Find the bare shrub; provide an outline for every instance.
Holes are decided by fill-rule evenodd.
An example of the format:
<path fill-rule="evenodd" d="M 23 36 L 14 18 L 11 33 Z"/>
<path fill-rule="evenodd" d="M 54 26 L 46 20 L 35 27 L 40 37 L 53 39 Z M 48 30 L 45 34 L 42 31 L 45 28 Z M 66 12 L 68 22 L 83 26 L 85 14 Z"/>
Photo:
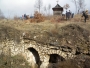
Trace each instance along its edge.
<path fill-rule="evenodd" d="M 64 7 L 64 9 L 68 10 L 66 9 L 70 8 L 69 4 L 65 4 Z"/>
<path fill-rule="evenodd" d="M 31 23 L 34 22 L 39 23 L 40 22 L 44 22 L 45 20 L 45 19 L 44 15 L 40 13 L 37 11 L 35 11 L 34 14 L 34 18 L 30 19 L 28 19 Z"/>
<path fill-rule="evenodd" d="M 19 20 L 19 18 L 16 14 L 14 17 L 14 20 Z"/>
<path fill-rule="evenodd" d="M 61 23 L 65 21 L 65 15 L 61 15 L 63 16 L 53 16 L 50 18 L 50 22 L 55 23 Z"/>
<path fill-rule="evenodd" d="M 51 18 L 50 21 L 55 23 L 56 22 L 57 23 L 61 21 L 61 17 L 59 16 L 55 16 Z"/>
<path fill-rule="evenodd" d="M 0 19 L 4 19 L 5 17 L 2 11 L 0 9 Z"/>
<path fill-rule="evenodd" d="M 67 60 L 67 61 L 60 62 L 58 63 L 50 64 L 49 63 L 48 68 L 79 68 L 76 64 L 76 62 L 71 60 Z"/>

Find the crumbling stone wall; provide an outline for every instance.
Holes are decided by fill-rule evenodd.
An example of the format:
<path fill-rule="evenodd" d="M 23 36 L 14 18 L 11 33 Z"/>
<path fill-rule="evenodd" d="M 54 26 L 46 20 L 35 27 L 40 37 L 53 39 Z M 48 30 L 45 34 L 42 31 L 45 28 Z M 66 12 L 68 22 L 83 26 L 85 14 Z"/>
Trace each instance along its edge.
<path fill-rule="evenodd" d="M 18 54 L 23 55 L 21 56 L 25 56 L 23 57 L 28 61 L 30 65 L 35 66 L 37 63 L 37 61 L 35 57 L 38 57 L 34 55 L 32 51 L 31 53 L 29 49 L 28 51 L 28 48 L 32 48 L 37 51 L 38 56 L 39 54 L 40 61 L 38 61 L 38 65 L 42 65 L 40 67 L 42 68 L 44 67 L 42 66 L 47 67 L 48 63 L 49 65 L 50 54 L 57 54 L 61 56 L 66 59 L 71 58 L 75 57 L 74 56 L 73 54 L 68 52 L 69 53 L 65 52 L 61 51 L 63 50 L 57 49 L 56 48 L 56 47 L 45 45 L 40 44 L 35 42 L 36 41 L 23 40 L 19 43 L 21 44 L 15 44 L 13 40 L 11 41 L 8 40 L 1 43 L 2 48 L 0 50 L 0 54 L 3 53 L 6 55 L 9 55 L 14 56 Z M 42 61 L 42 64 L 41 63 Z"/>

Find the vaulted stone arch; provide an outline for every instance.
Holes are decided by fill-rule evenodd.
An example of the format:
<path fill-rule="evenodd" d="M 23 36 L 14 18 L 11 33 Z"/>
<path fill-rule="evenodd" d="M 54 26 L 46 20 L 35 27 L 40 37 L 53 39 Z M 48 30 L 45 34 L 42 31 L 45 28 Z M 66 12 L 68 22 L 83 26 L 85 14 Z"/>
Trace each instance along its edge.
<path fill-rule="evenodd" d="M 32 51 L 33 56 L 34 55 L 36 62 L 36 63 L 39 67 L 41 63 L 39 54 L 37 50 L 32 47 L 28 48 L 28 49 L 31 53 Z"/>
<path fill-rule="evenodd" d="M 50 63 L 57 63 L 61 61 L 64 61 L 65 59 L 59 55 L 57 54 L 50 54 L 49 64 Z"/>

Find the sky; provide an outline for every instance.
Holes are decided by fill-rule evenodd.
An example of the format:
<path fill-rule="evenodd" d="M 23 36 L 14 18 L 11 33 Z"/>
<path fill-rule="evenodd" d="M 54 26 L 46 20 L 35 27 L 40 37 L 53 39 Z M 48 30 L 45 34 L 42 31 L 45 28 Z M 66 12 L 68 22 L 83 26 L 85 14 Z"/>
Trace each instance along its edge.
<path fill-rule="evenodd" d="M 33 15 L 35 10 L 38 10 L 35 8 L 36 0 L 0 0 L 0 8 L 4 15 L 4 16 L 8 17 L 12 17 L 16 15 L 17 16 L 22 16 L 23 14 L 32 15 Z M 56 6 L 57 2 L 57 0 L 42 0 L 43 2 L 43 4 L 41 10 L 42 13 L 45 13 L 44 8 L 45 5 L 47 7 L 50 3 L 51 7 L 50 12 L 52 14 L 53 13 L 52 8 Z M 72 10 L 70 11 L 74 13 L 75 12 L 75 8 L 74 3 L 70 0 L 59 0 L 58 4 L 63 7 L 65 4 L 69 4 L 70 6 L 71 7 L 67 10 Z M 90 9 L 89 4 L 89 2 L 90 0 L 85 0 L 86 7 L 84 8 L 86 9 Z M 65 10 L 64 11 L 65 13 Z"/>

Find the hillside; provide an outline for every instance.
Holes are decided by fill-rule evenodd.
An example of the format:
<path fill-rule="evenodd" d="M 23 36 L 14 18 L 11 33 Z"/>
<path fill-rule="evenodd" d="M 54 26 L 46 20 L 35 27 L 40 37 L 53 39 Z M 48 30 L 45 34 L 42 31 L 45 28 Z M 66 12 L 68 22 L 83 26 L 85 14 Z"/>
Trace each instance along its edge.
<path fill-rule="evenodd" d="M 67 52 L 72 50 L 76 50 L 74 52 L 74 54 L 78 56 L 82 54 L 86 56 L 83 57 L 88 56 L 90 57 L 90 29 L 89 31 L 90 27 L 90 24 L 88 23 L 74 23 L 70 22 L 69 24 L 69 22 L 63 23 L 52 23 L 48 21 L 40 23 L 30 23 L 28 24 L 23 22 L 25 21 L 14 21 L 12 20 L 8 21 L 4 20 L 6 21 L 0 21 L 0 42 L 7 40 L 7 39 L 12 40 L 13 40 L 19 44 L 21 40 L 20 36 L 21 37 L 23 37 L 23 39 L 33 41 L 31 40 L 35 41 L 40 44 L 43 44 L 56 47 L 61 48 L 62 48 L 62 51 Z M 82 58 L 81 56 L 79 57 L 74 58 L 76 59 L 76 61 L 81 58 L 83 59 L 85 58 Z M 73 61 L 68 61 L 71 62 Z"/>
<path fill-rule="evenodd" d="M 82 52 L 86 54 L 90 54 L 90 52 L 88 48 L 90 44 L 90 31 L 87 29 L 88 28 L 86 25 L 87 28 L 82 27 L 81 25 L 80 27 L 80 24 L 71 23 L 66 25 L 60 26 L 58 26 L 62 23 L 57 24 L 49 23 L 44 24 L 46 25 L 41 25 L 44 23 L 39 24 L 41 23 L 32 24 L 28 25 L 26 24 L 22 27 L 22 25 L 20 25 L 21 23 L 20 24 L 18 23 L 17 23 L 14 25 L 12 26 L 9 25 L 11 24 L 2 24 L 1 22 L 0 29 L 0 39 L 1 39 L 0 41 L 2 41 L 6 39 L 12 40 L 12 39 L 16 41 L 18 43 L 20 42 L 20 38 L 23 34 L 24 33 L 26 34 L 24 38 L 25 39 L 33 40 L 37 42 L 38 43 L 45 44 L 47 45 L 61 47 L 61 46 L 64 47 L 62 46 L 66 47 L 70 47 L 71 49 L 73 48 L 77 48 L 78 53 L 82 53 Z M 16 25 L 18 25 L 18 27 L 16 27 L 14 26 Z M 21 27 L 22 29 L 17 29 Z M 26 30 L 25 28 L 26 26 Z M 78 49 L 79 47 L 79 51 Z"/>

